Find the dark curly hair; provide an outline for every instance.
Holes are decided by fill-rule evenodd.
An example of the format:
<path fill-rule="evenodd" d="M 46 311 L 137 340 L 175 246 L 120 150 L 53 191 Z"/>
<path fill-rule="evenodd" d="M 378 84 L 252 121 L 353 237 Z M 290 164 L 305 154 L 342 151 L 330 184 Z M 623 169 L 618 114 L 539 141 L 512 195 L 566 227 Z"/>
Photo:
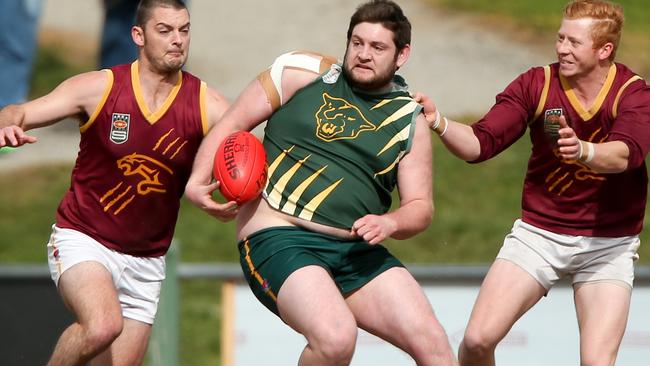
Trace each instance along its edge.
<path fill-rule="evenodd" d="M 390 30 L 394 33 L 393 39 L 398 51 L 402 49 L 411 42 L 411 24 L 399 6 L 395 2 L 388 0 L 373 0 L 360 5 L 350 19 L 349 27 L 347 33 L 347 40 L 350 41 L 351 35 L 354 27 L 360 23 L 366 22 L 373 23 L 378 23 Z"/>

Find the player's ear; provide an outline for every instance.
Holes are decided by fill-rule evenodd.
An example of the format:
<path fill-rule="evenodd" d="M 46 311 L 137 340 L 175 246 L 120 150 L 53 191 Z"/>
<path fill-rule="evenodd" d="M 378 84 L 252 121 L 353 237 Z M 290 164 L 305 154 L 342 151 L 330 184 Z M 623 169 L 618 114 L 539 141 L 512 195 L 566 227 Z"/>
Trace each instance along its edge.
<path fill-rule="evenodd" d="M 408 59 L 410 55 L 410 51 L 411 49 L 410 44 L 406 44 L 402 49 L 398 51 L 396 62 L 397 69 L 398 68 L 399 68 L 405 64 Z"/>
<path fill-rule="evenodd" d="M 614 47 L 612 43 L 611 42 L 607 42 L 602 46 L 598 49 L 598 53 L 599 57 L 600 60 L 604 60 L 609 59 L 614 49 Z"/>
<path fill-rule="evenodd" d="M 141 27 L 137 26 L 133 26 L 131 32 L 132 38 L 135 44 L 139 47 L 143 47 L 145 42 L 144 31 Z"/>

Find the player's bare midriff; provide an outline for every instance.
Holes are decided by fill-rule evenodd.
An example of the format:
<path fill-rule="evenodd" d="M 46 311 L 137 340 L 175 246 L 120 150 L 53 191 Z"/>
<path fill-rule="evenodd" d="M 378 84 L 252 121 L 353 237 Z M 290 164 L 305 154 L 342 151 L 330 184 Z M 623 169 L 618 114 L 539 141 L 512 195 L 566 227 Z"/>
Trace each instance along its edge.
<path fill-rule="evenodd" d="M 290 226 L 300 227 L 305 229 L 346 239 L 355 237 L 347 230 L 307 221 L 302 219 L 285 214 L 276 210 L 270 206 L 264 199 L 260 197 L 242 206 L 237 217 L 237 223 L 238 241 L 260 230 L 273 227 Z"/>

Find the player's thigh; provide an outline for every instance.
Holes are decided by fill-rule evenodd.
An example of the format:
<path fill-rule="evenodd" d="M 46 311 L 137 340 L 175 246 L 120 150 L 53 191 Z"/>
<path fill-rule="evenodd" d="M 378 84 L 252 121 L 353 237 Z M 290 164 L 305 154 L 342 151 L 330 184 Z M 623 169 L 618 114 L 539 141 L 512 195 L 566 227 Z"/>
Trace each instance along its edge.
<path fill-rule="evenodd" d="M 634 266 L 639 257 L 638 250 L 640 243 L 638 236 L 634 236 L 607 238 L 599 237 L 583 237 L 581 251 L 575 255 L 574 262 L 576 265 L 573 275 L 573 282 L 574 286 L 579 286 L 584 283 L 595 282 L 610 281 L 621 284 L 631 289 L 633 287 L 634 275 Z"/>
<path fill-rule="evenodd" d="M 352 331 L 356 337 L 356 324 L 354 318 L 334 281 L 327 270 L 320 266 L 309 265 L 298 269 L 291 273 L 284 282 L 278 294 L 277 305 L 281 318 L 294 329 L 304 335 L 311 341 L 313 337 L 327 337 L 348 334 Z"/>
<path fill-rule="evenodd" d="M 117 293 L 111 275 L 105 267 L 100 263 L 93 261 L 84 261 L 73 266 L 68 269 L 60 276 L 58 284 L 59 291 L 64 301 L 76 315 L 80 323 L 84 323 L 94 319 L 109 317 L 121 316 L 120 306 Z"/>
<path fill-rule="evenodd" d="M 598 357 L 606 358 L 615 355 L 625 331 L 630 306 L 631 290 L 627 284 L 621 281 L 597 281 L 574 285 L 574 297 L 580 332 L 582 358 L 598 355 Z"/>
<path fill-rule="evenodd" d="M 393 267 L 380 274 L 346 298 L 348 304 L 361 328 L 369 332 L 398 345 L 405 345 L 412 342 L 412 337 L 421 337 L 425 334 L 436 336 L 444 336 L 444 331 L 436 318 L 429 302 L 419 284 L 404 267 Z"/>
<path fill-rule="evenodd" d="M 123 330 L 119 337 L 111 344 L 111 346 L 99 355 L 95 357 L 91 363 L 94 366 L 103 366 L 138 365 L 142 363 L 146 352 L 151 332 L 152 325 L 137 320 L 129 319 L 125 319 Z"/>
<path fill-rule="evenodd" d="M 480 335 L 480 338 L 493 342 L 497 342 L 505 336 L 515 322 L 527 311 L 543 297 L 547 291 L 543 286 L 526 271 L 516 264 L 504 259 L 496 259 L 490 268 L 480 288 L 479 293 L 470 317 L 466 332 Z"/>

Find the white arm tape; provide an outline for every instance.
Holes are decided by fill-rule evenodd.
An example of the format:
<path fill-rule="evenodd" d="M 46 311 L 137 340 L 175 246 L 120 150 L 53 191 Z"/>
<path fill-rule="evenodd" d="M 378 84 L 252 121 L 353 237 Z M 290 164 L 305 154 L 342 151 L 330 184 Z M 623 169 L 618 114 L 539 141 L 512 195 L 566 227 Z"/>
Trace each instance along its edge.
<path fill-rule="evenodd" d="M 271 79 L 280 97 L 280 105 L 284 104 L 282 88 L 282 75 L 285 68 L 289 67 L 302 69 L 313 72 L 318 74 L 320 71 L 321 60 L 310 55 L 297 53 L 287 53 L 278 57 L 270 67 L 270 73 Z"/>

